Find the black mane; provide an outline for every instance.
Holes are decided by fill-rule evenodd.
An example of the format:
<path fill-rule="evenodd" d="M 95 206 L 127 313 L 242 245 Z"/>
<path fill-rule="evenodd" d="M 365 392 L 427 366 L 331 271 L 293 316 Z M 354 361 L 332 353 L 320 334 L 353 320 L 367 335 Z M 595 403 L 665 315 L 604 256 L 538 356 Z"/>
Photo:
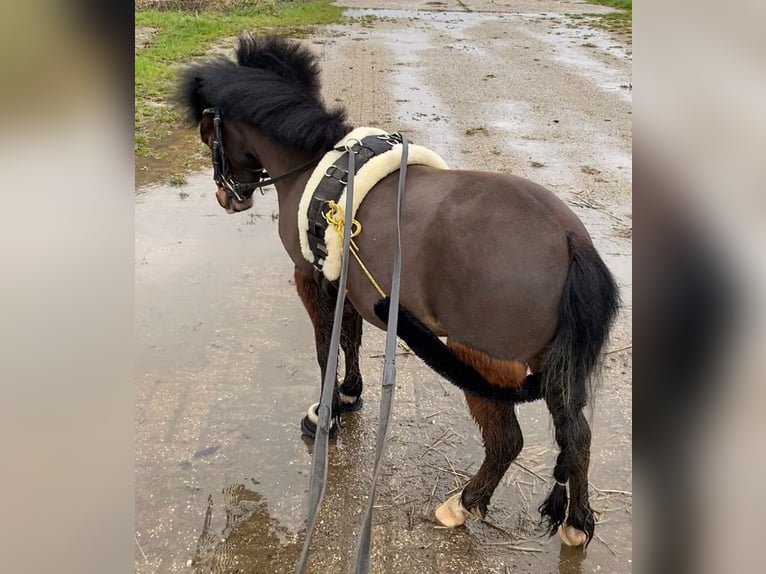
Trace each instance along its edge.
<path fill-rule="evenodd" d="M 248 34 L 240 37 L 236 53 L 237 63 L 221 57 L 187 66 L 181 71 L 179 84 L 175 99 L 177 105 L 184 110 L 187 120 L 193 124 L 199 124 L 204 108 L 214 107 L 220 110 L 224 118 L 230 118 L 252 124 L 282 144 L 313 152 L 326 151 L 352 129 L 346 123 L 346 111 L 341 107 L 326 109 L 320 95 L 319 67 L 315 56 L 300 43 L 276 36 L 256 37 Z"/>

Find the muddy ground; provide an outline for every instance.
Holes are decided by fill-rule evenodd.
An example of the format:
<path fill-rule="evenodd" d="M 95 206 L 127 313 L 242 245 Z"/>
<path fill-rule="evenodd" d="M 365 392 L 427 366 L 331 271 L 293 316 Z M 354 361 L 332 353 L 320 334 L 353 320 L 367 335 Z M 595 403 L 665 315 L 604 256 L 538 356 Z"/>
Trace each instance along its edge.
<path fill-rule="evenodd" d="M 536 1 L 472 2 L 345 2 L 357 16 L 374 15 L 377 20 L 319 29 L 306 40 L 321 57 L 326 100 L 346 103 L 353 123 L 405 131 L 413 141 L 435 148 L 453 168 L 477 168 L 516 173 L 546 185 L 566 200 L 587 224 L 601 252 L 619 280 L 625 305 L 613 336 L 593 411 L 592 504 L 598 514 L 597 537 L 586 551 L 568 548 L 543 533 L 536 509 L 549 491 L 556 452 L 547 411 L 540 402 L 519 407 L 526 447 L 494 495 L 486 521 L 453 531 L 438 527 L 432 510 L 479 468 L 483 455 L 479 431 L 471 421 L 462 394 L 407 353 L 399 357 L 397 392 L 386 464 L 379 488 L 373 533 L 372 573 L 632 572 L 631 352 L 631 46 L 565 15 L 602 10 L 579 2 Z M 312 445 L 301 438 L 298 424 L 309 404 L 317 400 L 319 381 L 309 320 L 291 285 L 292 267 L 277 238 L 275 192 L 257 198 L 255 209 L 230 217 L 217 206 L 209 170 L 190 176 L 185 187 L 147 186 L 138 191 L 136 203 L 136 316 L 138 368 L 136 423 L 136 572 L 292 573 L 303 538 Z M 363 342 L 364 409 L 345 418 L 345 426 L 330 447 L 329 483 L 312 552 L 311 572 L 348 573 L 372 469 L 384 334 L 367 325 Z M 365 11 L 364 7 L 384 5 L 392 9 Z"/>

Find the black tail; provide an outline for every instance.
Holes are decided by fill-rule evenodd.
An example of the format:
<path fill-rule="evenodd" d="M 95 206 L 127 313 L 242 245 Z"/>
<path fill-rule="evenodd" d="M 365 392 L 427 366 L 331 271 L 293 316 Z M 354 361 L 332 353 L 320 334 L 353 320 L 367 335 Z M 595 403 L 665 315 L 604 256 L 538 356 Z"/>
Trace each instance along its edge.
<path fill-rule="evenodd" d="M 553 473 L 557 483 L 539 510 L 548 523 L 552 535 L 563 522 L 567 506 L 566 483 L 571 477 L 570 490 L 572 501 L 568 522 L 587 533 L 589 542 L 594 530 L 592 513 L 587 501 L 587 473 L 589 461 L 590 430 L 582 412 L 589 399 L 593 376 L 597 370 L 610 330 L 620 306 L 619 290 L 611 274 L 592 244 L 575 243 L 570 236 L 568 240 L 571 261 L 569 273 L 564 286 L 560 303 L 557 332 L 546 350 L 541 375 L 542 392 L 553 418 L 560 451 Z"/>
<path fill-rule="evenodd" d="M 543 391 L 546 398 L 555 399 L 568 408 L 582 408 L 588 403 L 592 377 L 597 368 L 612 325 L 620 306 L 619 290 L 612 275 L 595 249 L 592 245 L 574 245 L 570 237 L 569 246 L 571 260 L 569 273 L 561 295 L 557 331 L 553 339 L 546 349 L 543 365 Z"/>

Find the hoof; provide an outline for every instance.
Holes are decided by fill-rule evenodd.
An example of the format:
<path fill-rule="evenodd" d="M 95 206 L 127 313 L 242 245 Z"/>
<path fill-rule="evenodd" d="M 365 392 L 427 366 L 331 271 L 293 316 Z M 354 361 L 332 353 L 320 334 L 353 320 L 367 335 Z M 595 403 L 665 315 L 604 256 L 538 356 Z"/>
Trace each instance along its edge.
<path fill-rule="evenodd" d="M 318 409 L 319 403 L 316 403 L 310 406 L 306 414 L 301 421 L 301 428 L 302 434 L 312 439 L 316 438 L 316 432 L 318 421 Z M 335 420 L 331 418 L 330 431 L 330 436 L 334 435 L 337 430 L 338 426 Z"/>
<path fill-rule="evenodd" d="M 456 527 L 464 524 L 469 514 L 463 505 L 461 500 L 462 490 L 448 499 L 436 509 L 435 514 L 436 519 L 444 526 L 449 527 Z"/>
<path fill-rule="evenodd" d="M 587 536 L 585 532 L 570 525 L 561 525 L 558 530 L 558 534 L 561 540 L 565 545 L 574 547 L 586 545 L 587 540 Z"/>
<path fill-rule="evenodd" d="M 361 409 L 363 405 L 363 401 L 361 395 L 357 396 L 350 396 L 340 393 L 340 399 L 341 413 L 348 413 L 355 412 Z"/>

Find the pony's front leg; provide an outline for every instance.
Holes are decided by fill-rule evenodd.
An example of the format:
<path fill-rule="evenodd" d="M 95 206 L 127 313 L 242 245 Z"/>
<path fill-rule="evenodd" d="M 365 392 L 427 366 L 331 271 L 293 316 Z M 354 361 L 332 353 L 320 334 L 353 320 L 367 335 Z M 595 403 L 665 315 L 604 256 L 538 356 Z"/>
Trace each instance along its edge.
<path fill-rule="evenodd" d="M 356 310 L 348 299 L 345 300 L 343 319 L 340 343 L 345 357 L 345 371 L 344 380 L 340 388 L 340 404 L 343 412 L 350 412 L 358 410 L 362 405 L 361 395 L 363 388 L 363 384 L 359 364 L 359 353 L 362 339 L 363 321 L 361 316 Z"/>
<path fill-rule="evenodd" d="M 475 476 L 470 480 L 461 493 L 456 494 L 443 503 L 436 511 L 436 517 L 443 525 L 451 527 L 462 525 L 470 514 L 480 519 L 485 516 L 489 502 L 496 488 L 512 462 L 523 449 L 523 435 L 512 402 L 502 402 L 481 397 L 470 393 L 465 393 L 466 398 L 471 414 L 481 429 L 486 452 L 484 461 Z"/>
<path fill-rule="evenodd" d="M 333 419 L 332 430 L 337 429 L 337 420 L 341 413 L 355 411 L 362 407 L 361 395 L 363 386 L 359 363 L 359 353 L 362 336 L 362 318 L 347 298 L 344 305 L 340 342 L 345 358 L 345 372 L 343 384 L 339 387 L 335 381 L 332 407 Z M 311 273 L 295 269 L 295 282 L 298 293 L 309 315 L 314 329 L 317 358 L 321 372 L 321 381 L 323 386 L 327 369 L 337 291 L 332 285 Z M 318 419 L 316 407 L 314 403 L 302 420 L 301 427 L 304 434 L 314 437 Z"/>
<path fill-rule="evenodd" d="M 321 370 L 321 380 L 320 395 L 325 379 L 329 356 L 329 349 L 332 330 L 336 291 L 327 284 L 323 285 L 312 273 L 301 270 L 296 267 L 294 277 L 297 291 L 308 313 L 314 329 L 317 360 Z M 318 403 L 310 405 L 307 413 L 301 421 L 301 429 L 304 434 L 312 438 L 315 436 L 318 419 L 317 409 Z M 336 379 L 333 395 L 331 432 L 337 430 L 337 418 L 341 411 L 341 401 Z"/>

